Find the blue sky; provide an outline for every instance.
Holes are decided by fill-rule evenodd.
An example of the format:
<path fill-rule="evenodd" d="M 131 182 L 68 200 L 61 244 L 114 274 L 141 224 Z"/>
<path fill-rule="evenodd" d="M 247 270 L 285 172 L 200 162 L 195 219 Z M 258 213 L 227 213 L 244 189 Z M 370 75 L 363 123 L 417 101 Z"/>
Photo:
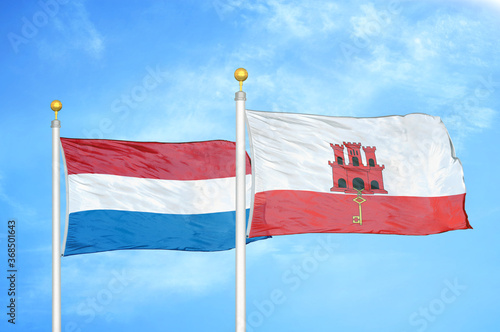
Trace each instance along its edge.
<path fill-rule="evenodd" d="M 50 331 L 51 321 L 51 122 L 50 102 L 56 98 L 63 102 L 61 136 L 172 142 L 235 138 L 234 93 L 239 87 L 233 76 L 235 68 L 245 67 L 250 75 L 244 86 L 249 109 L 343 116 L 377 116 L 423 112 L 443 118 L 464 168 L 467 189 L 466 208 L 473 229 L 422 237 L 355 234 L 311 234 L 277 237 L 247 246 L 247 331 L 397 331 L 492 331 L 497 329 L 500 268 L 497 234 L 500 230 L 494 180 L 498 165 L 500 91 L 500 5 L 495 1 L 242 1 L 238 0 L 194 1 L 1 1 L 0 46 L 1 87 L 3 107 L 0 140 L 0 274 L 6 276 L 6 244 L 7 220 L 15 218 L 18 232 L 18 308 L 15 328 L 7 323 L 7 278 L 0 277 L 1 331 Z M 215 253 L 197 253 L 166 251 L 121 251 L 62 258 L 62 331 L 234 331 L 234 250 Z"/>

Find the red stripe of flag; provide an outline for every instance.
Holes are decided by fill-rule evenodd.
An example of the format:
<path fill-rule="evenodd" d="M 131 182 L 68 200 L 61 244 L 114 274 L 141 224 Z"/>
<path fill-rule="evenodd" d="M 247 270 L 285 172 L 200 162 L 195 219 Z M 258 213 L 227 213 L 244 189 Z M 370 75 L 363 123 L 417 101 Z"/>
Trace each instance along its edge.
<path fill-rule="evenodd" d="M 444 232 L 452 230 L 472 228 L 469 223 L 464 209 L 465 193 L 456 195 L 436 197 L 419 197 L 372 195 L 365 195 L 361 196 L 367 200 L 361 204 L 362 214 L 362 224 L 353 223 L 353 217 L 359 215 L 359 204 L 354 201 L 357 195 L 320 193 L 308 191 L 278 190 L 256 193 L 255 199 L 250 237 L 310 233 L 368 233 L 414 235 L 425 235 Z"/>
<path fill-rule="evenodd" d="M 201 180 L 231 177 L 235 177 L 235 142 L 217 140 L 200 142 L 180 143 L 134 142 L 129 141 L 94 139 L 81 139 L 61 138 L 62 145 L 68 169 L 68 175 L 85 173 L 118 175 L 125 176 L 143 178 L 173 180 Z M 250 159 L 247 153 L 246 174 L 251 174 Z"/>

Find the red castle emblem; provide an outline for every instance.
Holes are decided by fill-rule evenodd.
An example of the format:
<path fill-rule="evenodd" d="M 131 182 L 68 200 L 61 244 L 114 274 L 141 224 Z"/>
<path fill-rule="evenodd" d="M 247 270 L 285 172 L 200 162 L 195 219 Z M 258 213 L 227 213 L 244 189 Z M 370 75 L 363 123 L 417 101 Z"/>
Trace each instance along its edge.
<path fill-rule="evenodd" d="M 333 182 L 333 186 L 329 191 L 350 193 L 371 194 L 385 194 L 389 193 L 384 188 L 382 172 L 385 167 L 384 165 L 378 165 L 375 154 L 376 147 L 363 146 L 362 148 L 365 154 L 367 166 L 363 164 L 360 152 L 361 143 L 344 142 L 343 145 L 334 144 L 330 144 L 334 151 L 335 161 L 329 161 L 329 164 L 332 168 Z M 347 164 L 344 159 L 344 147 L 346 147 L 349 160 Z"/>

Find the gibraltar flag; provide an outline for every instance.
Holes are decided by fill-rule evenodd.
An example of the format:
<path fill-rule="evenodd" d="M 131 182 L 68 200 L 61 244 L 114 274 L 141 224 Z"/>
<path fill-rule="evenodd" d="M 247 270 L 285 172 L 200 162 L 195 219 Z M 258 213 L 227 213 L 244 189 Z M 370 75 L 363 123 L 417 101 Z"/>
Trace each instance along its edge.
<path fill-rule="evenodd" d="M 70 255 L 124 249 L 169 249 L 199 251 L 213 251 L 235 248 L 235 143 L 227 141 L 213 141 L 186 143 L 135 142 L 111 140 L 61 138 L 66 168 L 67 184 L 67 217 L 64 256 Z M 251 186 L 250 163 L 247 155 L 247 193 Z M 248 199 L 247 208 L 251 205 Z"/>
<path fill-rule="evenodd" d="M 306 233 L 365 233 L 423 235 L 470 228 L 464 207 L 465 199 L 465 188 L 462 165 L 456 157 L 448 132 L 439 117 L 422 114 L 369 118 L 331 117 L 301 114 L 262 112 L 246 110 L 252 157 L 253 192 L 253 214 L 248 232 L 250 237 Z"/>

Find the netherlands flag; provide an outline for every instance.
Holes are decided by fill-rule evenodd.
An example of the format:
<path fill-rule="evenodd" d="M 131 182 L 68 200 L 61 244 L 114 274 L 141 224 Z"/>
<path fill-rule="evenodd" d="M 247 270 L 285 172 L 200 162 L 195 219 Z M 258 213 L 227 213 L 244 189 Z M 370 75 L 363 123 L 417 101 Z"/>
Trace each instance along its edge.
<path fill-rule="evenodd" d="M 306 233 L 364 233 L 424 235 L 471 228 L 465 210 L 465 186 L 462 166 L 454 151 L 453 145 L 441 118 L 423 114 L 369 118 L 333 117 L 299 114 L 262 112 L 246 110 L 252 155 L 253 193 L 252 214 L 249 237 Z"/>
<path fill-rule="evenodd" d="M 64 245 L 64 256 L 123 249 L 165 249 L 199 251 L 215 251 L 235 248 L 235 143 L 221 140 L 187 143 L 134 142 L 113 140 L 61 138 L 65 164 L 67 191 L 67 218 Z M 250 161 L 247 155 L 247 192 L 251 187 Z"/>

